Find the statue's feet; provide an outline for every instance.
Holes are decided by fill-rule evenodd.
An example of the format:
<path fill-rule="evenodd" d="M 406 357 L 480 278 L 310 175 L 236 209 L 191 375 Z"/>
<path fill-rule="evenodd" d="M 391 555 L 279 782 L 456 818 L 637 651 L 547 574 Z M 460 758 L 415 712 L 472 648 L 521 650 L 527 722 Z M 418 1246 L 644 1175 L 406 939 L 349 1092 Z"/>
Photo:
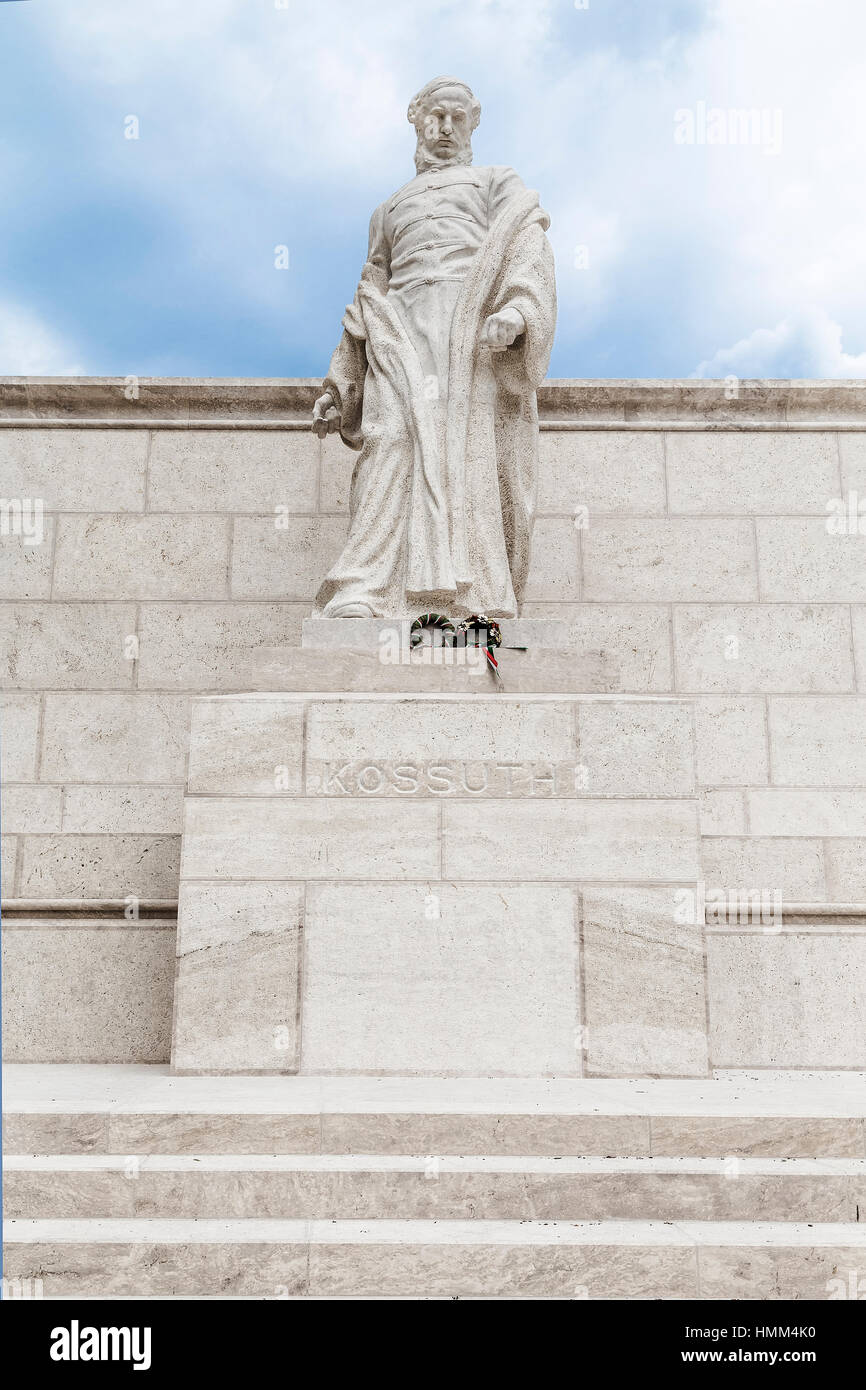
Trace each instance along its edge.
<path fill-rule="evenodd" d="M 327 618 L 366 618 L 371 619 L 375 617 L 371 606 L 361 601 L 349 601 L 336 607 L 331 611 L 326 613 Z"/>

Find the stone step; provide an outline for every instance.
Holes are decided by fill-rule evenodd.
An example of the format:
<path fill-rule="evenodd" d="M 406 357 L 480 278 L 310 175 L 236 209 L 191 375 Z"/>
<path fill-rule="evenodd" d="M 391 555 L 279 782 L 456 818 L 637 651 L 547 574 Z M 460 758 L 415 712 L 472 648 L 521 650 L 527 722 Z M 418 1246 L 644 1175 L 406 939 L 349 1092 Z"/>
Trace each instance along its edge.
<path fill-rule="evenodd" d="M 458 649 L 426 648 L 403 652 L 398 660 L 382 660 L 382 655 L 372 650 L 266 647 L 255 650 L 247 684 L 251 690 L 272 692 L 463 693 L 489 697 L 498 693 L 531 694 L 618 693 L 622 688 L 619 661 L 611 650 L 575 651 L 534 647 L 518 651 L 505 646 L 496 651 L 502 684 L 494 681 L 481 649 Z"/>
<path fill-rule="evenodd" d="M 866 1158 L 866 1088 L 857 1073 L 788 1073 L 726 1074 L 703 1080 L 540 1080 L 334 1076 L 179 1077 L 163 1065 L 110 1066 L 10 1065 L 4 1071 L 4 1145 L 13 1154 L 185 1155 L 295 1155 L 312 1154 L 645 1157 Z"/>
<path fill-rule="evenodd" d="M 565 1157 L 313 1155 L 255 1156 L 202 1155 L 123 1157 L 75 1156 L 7 1156 L 4 1162 L 4 1215 L 14 1219 L 108 1218 L 322 1220 L 380 1220 L 607 1221 L 652 1220 L 850 1222 L 866 1221 L 866 1159 L 829 1160 L 669 1158 L 606 1159 Z"/>
<path fill-rule="evenodd" d="M 35 1287 L 45 1298 L 202 1296 L 293 1297 L 555 1297 L 565 1299 L 711 1299 L 808 1300 L 857 1297 L 866 1258 L 866 1225 L 844 1224 L 689 1222 L 390 1221 L 130 1220 L 8 1221 L 5 1227 L 5 1279 L 42 1282 Z"/>

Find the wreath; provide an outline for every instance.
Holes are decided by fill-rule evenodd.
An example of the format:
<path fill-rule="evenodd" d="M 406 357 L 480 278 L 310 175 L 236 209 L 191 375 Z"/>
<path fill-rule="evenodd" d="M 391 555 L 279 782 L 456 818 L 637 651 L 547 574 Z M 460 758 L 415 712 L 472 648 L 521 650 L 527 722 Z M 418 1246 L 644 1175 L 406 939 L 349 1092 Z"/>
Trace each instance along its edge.
<path fill-rule="evenodd" d="M 419 616 L 413 621 L 410 631 L 410 645 L 413 649 L 423 643 L 423 634 L 425 630 L 438 630 L 450 635 L 455 632 L 454 624 L 444 615 L 431 612 Z"/>
<path fill-rule="evenodd" d="M 501 684 L 501 676 L 497 661 L 492 652 L 503 643 L 499 624 L 482 614 L 474 614 L 455 625 L 446 616 L 432 612 L 421 615 L 413 621 L 410 631 L 410 645 L 413 649 L 422 643 L 425 630 L 439 630 L 443 635 L 443 645 L 473 646 L 483 648 L 489 670 Z"/>

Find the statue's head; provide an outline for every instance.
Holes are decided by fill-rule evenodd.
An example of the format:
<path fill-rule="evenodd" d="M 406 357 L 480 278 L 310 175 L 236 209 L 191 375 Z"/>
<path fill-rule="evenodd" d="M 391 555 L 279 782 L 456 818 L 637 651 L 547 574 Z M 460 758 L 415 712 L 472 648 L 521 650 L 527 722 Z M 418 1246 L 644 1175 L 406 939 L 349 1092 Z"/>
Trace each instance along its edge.
<path fill-rule="evenodd" d="M 439 77 L 426 84 L 411 101 L 407 115 L 417 134 L 415 161 L 417 171 L 454 164 L 470 164 L 472 160 L 471 134 L 480 122 L 481 105 L 466 84 L 450 77 Z"/>

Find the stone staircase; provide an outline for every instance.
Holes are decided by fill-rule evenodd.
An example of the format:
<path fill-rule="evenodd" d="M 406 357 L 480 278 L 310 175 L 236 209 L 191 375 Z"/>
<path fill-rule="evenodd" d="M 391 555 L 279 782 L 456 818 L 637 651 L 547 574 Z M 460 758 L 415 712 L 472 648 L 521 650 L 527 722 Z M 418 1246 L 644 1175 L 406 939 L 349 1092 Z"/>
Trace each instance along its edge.
<path fill-rule="evenodd" d="M 336 1077 L 176 1078 L 164 1067 L 12 1066 L 4 1086 L 6 1280 L 39 1281 L 45 1297 L 455 1298 L 674 1299 L 825 1299 L 866 1295 L 866 1087 L 854 1074 L 722 1076 L 710 1081 L 621 1080 L 537 1081 Z"/>

